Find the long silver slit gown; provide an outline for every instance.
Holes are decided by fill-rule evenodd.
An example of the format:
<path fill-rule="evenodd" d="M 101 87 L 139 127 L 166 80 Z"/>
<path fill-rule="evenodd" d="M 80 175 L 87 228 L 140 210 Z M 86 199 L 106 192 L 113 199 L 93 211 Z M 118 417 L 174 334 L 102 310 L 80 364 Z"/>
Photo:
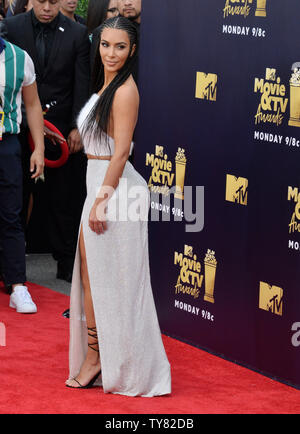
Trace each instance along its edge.
<path fill-rule="evenodd" d="M 96 383 L 103 386 L 103 391 L 122 395 L 151 397 L 171 393 L 171 377 L 170 366 L 162 341 L 150 280 L 148 245 L 148 230 L 147 219 L 126 218 L 126 213 L 133 209 L 137 196 L 130 198 L 129 191 L 143 191 L 145 201 L 149 204 L 149 194 L 146 182 L 130 163 L 126 163 L 120 183 L 109 203 L 107 214 L 108 230 L 99 236 L 88 227 L 89 214 L 98 192 L 102 184 L 110 161 L 89 159 L 87 171 L 87 195 L 82 214 L 81 221 L 86 252 L 87 264 L 97 329 L 102 373 Z M 69 359 L 69 378 L 74 378 L 79 372 L 87 351 L 87 329 L 84 309 L 83 294 L 80 272 L 80 259 L 79 246 L 77 245 L 72 281 L 70 301 L 70 336 Z M 97 155 L 108 155 L 105 143 L 95 143 L 88 139 L 88 143 L 84 143 L 86 153 Z M 80 130 L 87 115 L 99 96 L 94 93 L 78 117 L 78 126 Z M 114 147 L 113 140 L 107 136 L 112 151 Z"/>

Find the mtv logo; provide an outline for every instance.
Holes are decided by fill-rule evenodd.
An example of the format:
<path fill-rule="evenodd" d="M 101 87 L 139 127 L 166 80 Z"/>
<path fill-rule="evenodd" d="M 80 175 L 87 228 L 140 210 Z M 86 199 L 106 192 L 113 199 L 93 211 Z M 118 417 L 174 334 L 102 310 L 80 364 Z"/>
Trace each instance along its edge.
<path fill-rule="evenodd" d="M 232 175 L 227 174 L 226 181 L 226 201 L 237 203 L 243 205 L 247 205 L 248 193 L 248 179 L 240 177 L 236 177 Z"/>
<path fill-rule="evenodd" d="M 193 248 L 192 246 L 184 245 L 184 255 L 187 256 L 192 257 L 193 255 Z"/>
<path fill-rule="evenodd" d="M 275 81 L 276 77 L 276 69 L 272 68 L 266 68 L 266 80 L 273 81 Z"/>
<path fill-rule="evenodd" d="M 159 157 L 163 158 L 164 154 L 163 150 L 164 150 L 163 146 L 156 145 L 155 150 L 155 155 Z"/>
<path fill-rule="evenodd" d="M 275 314 L 282 316 L 283 294 L 282 288 L 276 286 L 272 286 L 264 282 L 260 282 L 259 304 L 259 308 L 263 310 L 270 311 Z"/>
<path fill-rule="evenodd" d="M 218 78 L 216 74 L 210 73 L 207 74 L 202 72 L 197 72 L 196 77 L 196 88 L 195 97 L 201 99 L 213 101 L 216 101 L 217 91 L 217 82 Z"/>

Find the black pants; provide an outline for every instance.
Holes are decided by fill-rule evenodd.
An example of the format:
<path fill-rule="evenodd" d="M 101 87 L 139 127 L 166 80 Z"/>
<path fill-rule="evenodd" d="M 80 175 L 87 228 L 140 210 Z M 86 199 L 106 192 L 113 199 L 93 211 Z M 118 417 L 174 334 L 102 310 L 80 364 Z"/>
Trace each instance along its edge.
<path fill-rule="evenodd" d="M 24 283 L 26 279 L 25 250 L 25 245 L 24 232 L 21 221 L 22 199 L 22 177 L 21 146 L 17 135 L 4 134 L 1 142 L 0 140 L 0 231 L 1 263 L 2 273 L 6 286 L 18 283 Z"/>
<path fill-rule="evenodd" d="M 27 215 L 29 195 L 33 195 L 33 208 L 30 220 L 26 230 L 27 253 L 42 253 L 51 252 L 56 260 L 66 268 L 71 269 L 74 260 L 81 214 L 86 194 L 86 166 L 87 162 L 85 154 L 81 151 L 70 155 L 66 163 L 58 168 L 45 168 L 45 182 L 40 181 L 36 184 L 30 179 L 29 164 L 30 154 L 27 139 L 28 130 L 23 128 L 21 136 L 23 149 L 24 179 L 24 198 L 23 223 Z M 46 147 L 45 156 L 51 160 L 59 157 L 60 152 L 58 147 L 45 142 Z M 68 133 L 57 121 L 53 121 L 67 138 Z"/>
<path fill-rule="evenodd" d="M 80 219 L 84 202 L 86 195 L 86 156 L 82 152 L 70 155 L 66 164 L 59 168 L 45 170 L 45 185 L 46 195 L 48 202 L 48 211 L 47 215 L 48 227 L 48 232 L 53 256 L 61 264 L 65 263 L 66 267 L 72 267 L 75 255 Z"/>

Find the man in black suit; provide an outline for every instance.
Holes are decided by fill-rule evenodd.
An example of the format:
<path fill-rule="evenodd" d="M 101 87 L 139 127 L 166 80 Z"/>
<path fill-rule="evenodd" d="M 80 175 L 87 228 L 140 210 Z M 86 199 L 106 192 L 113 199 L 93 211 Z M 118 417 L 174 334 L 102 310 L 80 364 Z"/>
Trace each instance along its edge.
<path fill-rule="evenodd" d="M 90 44 L 85 27 L 69 19 L 60 13 L 61 0 L 32 0 L 33 7 L 31 11 L 4 20 L 6 31 L 6 39 L 25 50 L 31 57 L 35 65 L 38 91 L 42 106 L 55 102 L 47 113 L 45 117 L 59 129 L 67 140 L 70 154 L 67 163 L 62 167 L 53 169 L 45 168 L 45 184 L 40 183 L 39 189 L 34 193 L 34 202 L 33 215 L 40 202 L 44 202 L 47 209 L 43 210 L 45 221 L 44 229 L 48 234 L 53 256 L 58 262 L 57 277 L 71 282 L 73 263 L 78 233 L 81 212 L 86 193 L 85 188 L 85 181 L 86 159 L 82 149 L 81 139 L 76 124 L 77 115 L 88 98 L 90 73 L 89 68 L 89 56 Z M 52 153 L 54 158 L 59 156 L 58 147 L 52 146 Z M 25 142 L 26 134 L 22 134 Z"/>

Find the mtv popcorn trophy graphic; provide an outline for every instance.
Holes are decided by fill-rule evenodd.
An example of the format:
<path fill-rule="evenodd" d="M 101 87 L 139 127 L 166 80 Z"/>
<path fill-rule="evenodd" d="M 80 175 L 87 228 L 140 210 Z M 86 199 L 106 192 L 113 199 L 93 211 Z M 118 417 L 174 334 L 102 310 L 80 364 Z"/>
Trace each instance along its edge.
<path fill-rule="evenodd" d="M 293 69 L 293 73 L 290 80 L 290 116 L 289 125 L 291 126 L 300 127 L 300 64 L 297 63 L 298 67 L 294 67 Z"/>
<path fill-rule="evenodd" d="M 181 148 L 178 148 L 178 149 L 175 160 L 176 166 L 176 186 L 175 197 L 182 200 L 184 199 L 184 192 L 183 194 L 185 175 L 187 158 L 186 160 L 185 151 L 185 150 Z"/>
<path fill-rule="evenodd" d="M 205 268 L 205 293 L 204 300 L 209 302 L 214 303 L 214 294 L 215 280 L 217 264 L 214 251 L 208 249 L 204 260 Z"/>
<path fill-rule="evenodd" d="M 266 17 L 266 1 L 268 0 L 257 0 L 257 7 L 255 15 L 261 17 Z"/>

